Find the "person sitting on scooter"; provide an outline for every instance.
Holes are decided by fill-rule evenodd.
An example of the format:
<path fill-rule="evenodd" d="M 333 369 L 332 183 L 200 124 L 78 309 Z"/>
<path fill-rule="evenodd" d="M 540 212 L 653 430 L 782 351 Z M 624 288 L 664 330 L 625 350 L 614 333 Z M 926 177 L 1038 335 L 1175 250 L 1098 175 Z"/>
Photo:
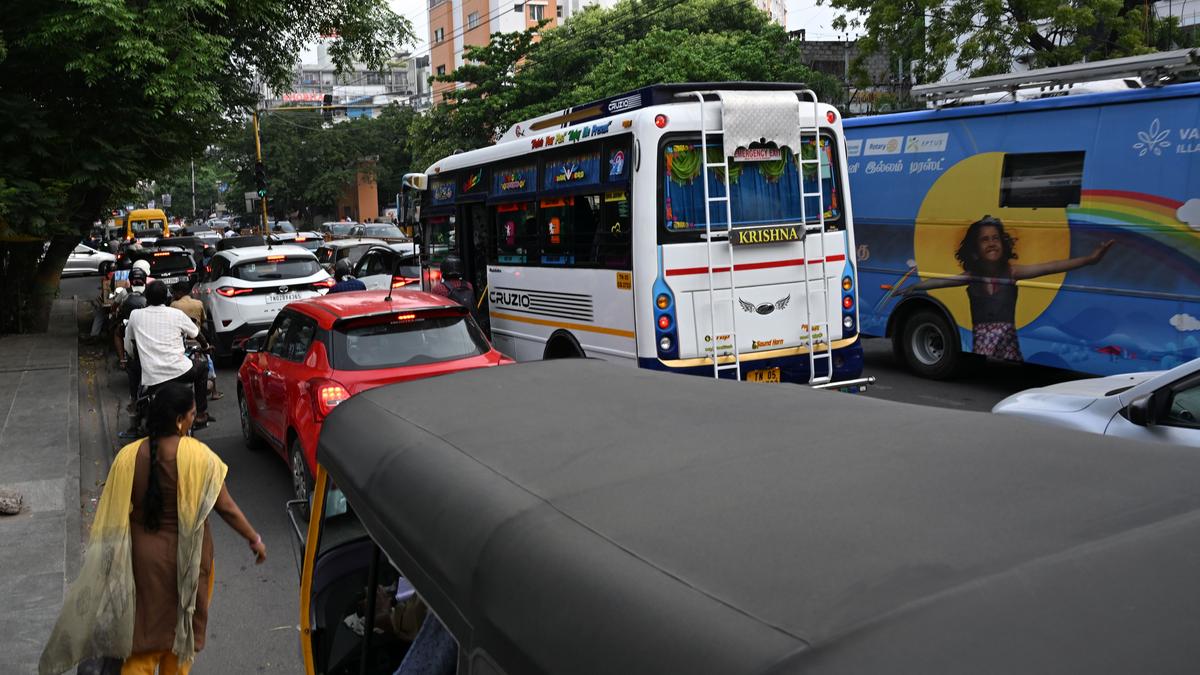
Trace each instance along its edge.
<path fill-rule="evenodd" d="M 147 285 L 145 293 L 148 306 L 132 312 L 125 332 L 124 347 L 130 351 L 135 343 L 141 368 L 141 384 L 151 391 L 167 382 L 178 382 L 193 386 L 196 409 L 194 429 L 204 428 L 212 419 L 207 412 L 207 366 L 195 363 L 186 353 L 184 339 L 189 338 L 197 340 L 203 349 L 208 350 L 208 343 L 196 325 L 184 312 L 168 306 L 170 293 L 166 285 L 159 280 Z"/>

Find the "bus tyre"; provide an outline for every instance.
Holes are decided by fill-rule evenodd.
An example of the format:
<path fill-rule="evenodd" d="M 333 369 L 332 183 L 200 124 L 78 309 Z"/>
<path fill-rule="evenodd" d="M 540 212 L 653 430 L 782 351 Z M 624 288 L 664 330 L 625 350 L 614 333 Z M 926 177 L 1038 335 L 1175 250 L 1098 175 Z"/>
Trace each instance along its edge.
<path fill-rule="evenodd" d="M 957 332 L 939 311 L 929 309 L 922 309 L 911 315 L 905 322 L 898 336 L 900 341 L 896 350 L 903 358 L 911 371 L 920 376 L 932 379 L 947 379 L 955 374 L 962 360 L 959 338 Z"/>

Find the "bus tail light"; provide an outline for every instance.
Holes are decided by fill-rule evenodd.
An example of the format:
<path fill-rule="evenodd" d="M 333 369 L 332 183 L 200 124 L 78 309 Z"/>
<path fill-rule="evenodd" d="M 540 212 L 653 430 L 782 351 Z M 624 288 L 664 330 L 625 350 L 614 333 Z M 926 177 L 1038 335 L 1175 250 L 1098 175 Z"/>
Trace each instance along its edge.
<path fill-rule="evenodd" d="M 309 382 L 309 389 L 312 395 L 312 401 L 316 420 L 321 421 L 341 403 L 350 398 L 350 394 L 344 386 L 337 382 L 325 379 L 316 379 Z"/>
<path fill-rule="evenodd" d="M 829 124 L 833 124 L 836 122 L 837 116 L 834 111 L 830 110 L 831 111 L 827 111 L 826 117 Z"/>
<path fill-rule="evenodd" d="M 669 315 L 664 314 L 659 317 L 657 322 L 659 329 L 665 331 L 670 329 L 671 325 L 671 319 Z"/>
<path fill-rule="evenodd" d="M 661 310 L 666 310 L 670 305 L 670 296 L 664 293 L 665 294 L 659 294 L 656 299 L 656 306 Z"/>
<path fill-rule="evenodd" d="M 854 318 L 850 315 L 846 315 L 843 319 L 843 326 L 846 331 L 852 331 L 854 328 Z"/>
<path fill-rule="evenodd" d="M 673 344 L 671 338 L 668 336 L 663 336 L 659 342 L 659 346 L 662 351 L 667 352 L 671 351 Z"/>
<path fill-rule="evenodd" d="M 654 119 L 654 123 L 657 128 L 661 129 L 665 128 L 669 124 L 669 120 L 667 116 L 663 114 L 657 114 Z"/>
<path fill-rule="evenodd" d="M 842 301 L 842 305 L 845 310 L 849 310 L 853 308 L 854 304 L 853 296 L 849 295 L 844 296 Z"/>
<path fill-rule="evenodd" d="M 853 279 L 849 276 L 845 276 L 842 280 L 842 289 L 845 291 L 850 291 L 853 287 Z"/>

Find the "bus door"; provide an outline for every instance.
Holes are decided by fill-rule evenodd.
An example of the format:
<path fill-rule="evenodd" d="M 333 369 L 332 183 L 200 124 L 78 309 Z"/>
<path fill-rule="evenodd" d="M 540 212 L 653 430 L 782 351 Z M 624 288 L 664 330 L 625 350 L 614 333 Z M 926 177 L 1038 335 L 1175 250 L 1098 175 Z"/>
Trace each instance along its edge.
<path fill-rule="evenodd" d="M 464 278 L 471 283 L 475 291 L 479 309 L 478 314 L 483 329 L 490 334 L 487 318 L 488 265 L 491 261 L 489 254 L 492 234 L 489 225 L 488 210 L 483 202 L 466 204 L 461 207 L 459 216 L 460 230 L 458 238 L 465 269 Z"/>

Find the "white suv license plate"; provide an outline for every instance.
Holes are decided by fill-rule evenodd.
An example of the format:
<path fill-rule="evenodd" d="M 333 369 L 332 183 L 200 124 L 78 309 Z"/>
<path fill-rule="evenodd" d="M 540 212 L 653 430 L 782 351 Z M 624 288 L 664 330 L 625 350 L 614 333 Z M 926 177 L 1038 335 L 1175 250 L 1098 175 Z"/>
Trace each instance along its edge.
<path fill-rule="evenodd" d="M 273 303 L 291 302 L 292 301 L 301 299 L 300 293 L 289 293 L 287 294 L 271 294 L 269 297 L 269 301 Z"/>

